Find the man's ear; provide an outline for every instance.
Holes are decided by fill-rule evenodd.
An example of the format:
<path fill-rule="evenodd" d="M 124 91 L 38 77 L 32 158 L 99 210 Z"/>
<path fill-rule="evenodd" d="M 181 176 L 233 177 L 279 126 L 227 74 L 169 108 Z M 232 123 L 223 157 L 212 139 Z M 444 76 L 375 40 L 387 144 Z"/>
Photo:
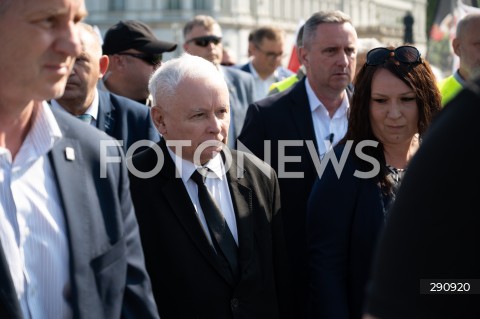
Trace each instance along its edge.
<path fill-rule="evenodd" d="M 150 111 L 151 113 L 151 117 L 154 124 L 157 129 L 162 136 L 169 133 L 167 131 L 167 126 L 165 122 L 165 112 L 164 112 L 162 107 L 160 106 L 154 105 L 156 106 L 152 106 Z"/>
<path fill-rule="evenodd" d="M 454 53 L 458 56 L 460 56 L 460 41 L 456 38 L 455 37 L 452 41 L 452 46 Z"/>
<path fill-rule="evenodd" d="M 102 55 L 100 58 L 99 63 L 100 73 L 100 77 L 103 77 L 107 71 L 109 64 L 109 57 L 106 55 Z"/>
<path fill-rule="evenodd" d="M 303 47 L 301 47 L 297 49 L 298 58 L 300 62 L 301 65 L 309 66 L 309 57 L 307 53 L 307 50 Z"/>

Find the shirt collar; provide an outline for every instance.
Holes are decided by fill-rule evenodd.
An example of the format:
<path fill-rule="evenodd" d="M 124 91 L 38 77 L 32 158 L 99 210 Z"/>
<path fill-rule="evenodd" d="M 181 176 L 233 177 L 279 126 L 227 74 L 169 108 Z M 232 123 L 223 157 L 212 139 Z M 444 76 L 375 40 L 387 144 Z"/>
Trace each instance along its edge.
<path fill-rule="evenodd" d="M 270 79 L 275 79 L 278 77 L 278 73 L 277 69 L 268 77 L 265 79 L 264 80 L 260 78 L 260 77 L 252 63 L 252 61 L 249 62 L 249 67 L 251 71 L 252 76 L 257 79 L 259 79 L 263 81 L 266 81 Z"/>
<path fill-rule="evenodd" d="M 95 93 L 94 98 L 91 104 L 84 113 L 84 114 L 88 114 L 92 116 L 94 120 L 97 120 L 98 116 L 99 104 L 99 97 L 98 90 L 99 89 L 95 88 Z M 56 100 L 51 100 L 50 102 L 52 107 L 59 110 L 66 111 Z"/>
<path fill-rule="evenodd" d="M 47 154 L 53 147 L 56 142 L 62 137 L 62 133 L 48 103 L 44 100 L 39 106 L 33 120 L 33 124 L 24 141 L 15 159 L 16 164 L 20 165 L 24 165 L 29 162 L 37 160 L 38 158 Z"/>
<path fill-rule="evenodd" d="M 305 81 L 306 90 L 309 103 L 310 107 L 312 113 L 316 111 L 319 107 L 320 108 L 326 111 L 326 109 L 322 102 L 317 97 L 309 83 L 308 78 L 306 78 Z M 334 117 L 338 116 L 337 115 L 337 114 L 341 115 L 345 113 L 349 107 L 348 94 L 345 92 L 342 102 L 340 106 L 335 113 Z"/>
<path fill-rule="evenodd" d="M 171 149 L 170 147 L 167 147 L 169 154 L 174 162 L 178 172 L 180 172 L 182 180 L 185 184 L 189 180 L 194 171 L 200 167 L 189 161 L 177 156 Z M 214 174 L 216 179 L 217 177 L 222 181 L 225 175 L 225 170 L 221 155 L 219 153 L 204 166 L 210 169 Z M 208 176 L 211 177 L 211 175 Z"/>
<path fill-rule="evenodd" d="M 466 85 L 466 81 L 462 78 L 459 72 L 459 70 L 457 70 L 453 75 L 454 78 L 464 87 Z"/>

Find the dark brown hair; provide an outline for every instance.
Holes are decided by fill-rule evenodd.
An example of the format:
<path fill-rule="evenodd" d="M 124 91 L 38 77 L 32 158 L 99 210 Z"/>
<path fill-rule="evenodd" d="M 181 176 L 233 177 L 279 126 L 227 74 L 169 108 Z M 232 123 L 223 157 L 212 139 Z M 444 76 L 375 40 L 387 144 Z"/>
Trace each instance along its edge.
<path fill-rule="evenodd" d="M 347 133 L 340 143 L 345 143 L 348 139 L 353 141 L 353 148 L 360 142 L 364 140 L 373 140 L 379 142 L 378 147 L 369 147 L 364 149 L 364 153 L 375 158 L 382 165 L 378 177 L 383 189 L 388 192 L 391 190 L 391 185 L 386 178 L 387 174 L 383 145 L 373 134 L 369 113 L 371 100 L 371 94 L 372 80 L 376 72 L 381 69 L 387 70 L 402 81 L 415 92 L 417 105 L 419 113 L 419 118 L 417 126 L 420 139 L 423 135 L 434 117 L 441 108 L 441 96 L 436 83 L 436 78 L 430 67 L 428 62 L 422 59 L 420 62 L 409 64 L 399 63 L 392 54 L 384 63 L 375 66 L 364 64 L 358 73 L 354 81 L 354 91 L 350 105 L 348 119 L 348 126 Z M 366 162 L 362 161 L 361 166 L 370 164 Z"/>

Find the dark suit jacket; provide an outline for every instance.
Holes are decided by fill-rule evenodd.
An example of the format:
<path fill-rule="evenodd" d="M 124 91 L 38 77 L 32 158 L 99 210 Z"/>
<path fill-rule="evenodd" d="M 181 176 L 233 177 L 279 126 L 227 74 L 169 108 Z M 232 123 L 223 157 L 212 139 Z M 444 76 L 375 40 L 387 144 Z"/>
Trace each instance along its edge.
<path fill-rule="evenodd" d="M 100 140 L 111 140 L 108 136 L 74 118 L 65 112 L 53 110 L 63 135 L 48 155 L 57 180 L 58 188 L 65 215 L 70 252 L 71 304 L 74 318 L 159 318 L 153 298 L 150 283 L 145 267 L 138 228 L 130 196 L 127 170 L 123 164 L 109 163 L 106 167 L 106 178 L 100 178 Z M 20 307 L 1 245 L 0 248 L 0 318 L 22 318 Z M 107 155 L 113 157 L 124 156 L 119 148 L 107 147 Z M 73 148 L 75 155 L 75 160 L 69 160 L 65 154 L 66 148 Z"/>
<path fill-rule="evenodd" d="M 230 103 L 233 114 L 231 121 L 233 123 L 235 132 L 235 138 L 239 135 L 243 126 L 246 114 L 249 104 L 254 102 L 255 83 L 252 75 L 234 68 L 221 66 L 222 71 L 230 93 Z"/>
<path fill-rule="evenodd" d="M 332 164 L 328 163 L 320 179 L 315 182 L 308 202 L 307 213 L 307 236 L 309 245 L 310 283 L 310 297 L 308 318 L 337 319 L 360 319 L 363 313 L 366 285 L 370 272 L 371 263 L 379 234 L 383 226 L 386 209 L 377 178 L 364 179 L 353 176 L 355 171 L 366 171 L 358 165 L 360 161 L 354 153 L 352 148 L 339 177 Z M 335 148 L 336 159 L 340 159 L 345 148 L 343 144 L 339 144 Z"/>
<path fill-rule="evenodd" d="M 240 281 L 233 282 L 216 259 L 213 251 L 196 216 L 196 212 L 181 178 L 175 178 L 176 169 L 163 139 L 159 144 L 163 152 L 164 162 L 161 171 L 152 178 L 144 179 L 130 175 L 132 196 L 138 218 L 147 267 L 151 277 L 154 294 L 162 319 L 195 318 L 215 319 L 242 318 L 247 319 L 288 317 L 287 306 L 289 301 L 284 294 L 289 293 L 286 282 L 285 253 L 280 213 L 279 190 L 275 173 L 264 163 L 256 158 L 246 158 L 242 169 L 236 161 L 237 152 L 232 151 L 233 163 L 227 174 L 229 186 L 237 222 L 239 245 Z M 157 155 L 153 149 L 149 149 L 133 157 L 133 166 L 142 171 L 150 171 L 157 163 Z M 260 172 L 260 167 L 270 172 L 269 177 Z M 237 178 L 237 171 L 245 175 Z"/>
<path fill-rule="evenodd" d="M 99 107 L 97 120 L 96 124 L 97 128 L 118 140 L 123 141 L 123 145 L 124 153 L 135 142 L 141 140 L 150 140 L 157 143 L 160 139 L 160 135 L 152 122 L 149 107 L 130 99 L 105 91 L 98 89 L 99 99 Z"/>
<path fill-rule="evenodd" d="M 271 159 L 271 164 L 279 177 L 281 196 L 282 213 L 284 220 L 287 248 L 294 278 L 294 287 L 297 297 L 296 306 L 299 311 L 304 311 L 306 305 L 308 286 L 307 248 L 305 232 L 305 223 L 306 205 L 314 180 L 317 175 L 306 141 L 310 141 L 313 147 L 312 152 L 318 154 L 312 118 L 306 91 L 304 79 L 289 89 L 256 102 L 250 105 L 239 141 L 247 147 L 254 154 L 263 159 L 267 159 L 264 150 L 264 141 L 271 140 L 271 147 L 266 149 L 270 151 Z M 278 145 L 279 140 L 293 141 L 299 140 L 300 146 L 290 146 L 285 148 L 285 155 L 299 157 L 298 161 L 289 159 L 285 166 L 285 172 L 303 172 L 303 178 L 286 178 L 279 172 Z M 240 144 L 237 149 L 242 150 Z"/>
<path fill-rule="evenodd" d="M 318 158 L 318 146 L 315 135 L 311 113 L 305 85 L 306 76 L 290 88 L 284 91 L 265 98 L 250 105 L 242 132 L 239 137 L 239 141 L 245 145 L 252 153 L 265 160 L 271 159 L 271 165 L 277 173 L 281 191 L 281 201 L 289 259 L 291 264 L 296 298 L 296 309 L 299 313 L 299 319 L 303 316 L 306 306 L 308 287 L 308 270 L 307 247 L 305 231 L 306 205 L 311 189 L 317 174 L 312 156 Z M 298 145 L 285 147 L 284 155 L 292 157 L 279 161 L 279 141 L 298 141 Z M 286 162 L 283 170 L 290 173 L 295 172 L 302 174 L 302 178 L 292 177 L 287 177 L 278 170 L 282 161 Z M 271 141 L 271 147 L 265 148 L 271 152 L 264 154 L 264 141 Z M 241 145 L 237 145 L 238 150 L 243 150 Z M 347 90 L 348 97 L 351 93 Z"/>
<path fill-rule="evenodd" d="M 421 146 L 410 163 L 390 212 L 390 216 L 382 236 L 372 271 L 371 291 L 367 311 L 381 318 L 424 318 L 428 319 L 467 318 L 471 319 L 480 318 L 479 294 L 457 292 L 444 294 L 430 291 L 433 287 L 428 283 L 469 283 L 479 291 L 480 265 L 480 209 L 477 201 L 480 191 L 480 174 L 477 148 L 480 129 L 478 122 L 480 115 L 480 77 L 474 83 L 468 83 L 463 91 L 448 103 L 430 127 L 425 135 Z M 448 145 L 454 145 L 453 149 L 449 150 Z M 422 282 L 423 288 L 420 294 L 420 287 Z M 478 281 L 473 283 L 472 278 Z"/>

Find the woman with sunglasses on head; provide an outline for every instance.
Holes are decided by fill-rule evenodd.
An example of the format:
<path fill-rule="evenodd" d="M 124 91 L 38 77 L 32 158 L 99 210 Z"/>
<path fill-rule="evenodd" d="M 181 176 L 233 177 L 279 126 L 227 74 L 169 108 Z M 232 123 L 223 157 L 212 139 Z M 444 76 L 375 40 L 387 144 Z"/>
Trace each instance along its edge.
<path fill-rule="evenodd" d="M 350 107 L 347 133 L 337 146 L 324 157 L 318 171 L 320 177 L 315 183 L 309 198 L 307 216 L 307 230 L 310 264 L 310 287 L 309 318 L 359 319 L 362 315 L 367 281 L 378 235 L 388 219 L 388 210 L 395 198 L 395 194 L 410 161 L 419 147 L 422 136 L 441 106 L 441 97 L 436 84 L 435 77 L 428 63 L 422 59 L 419 51 L 413 46 L 403 46 L 396 48 L 375 48 L 367 53 L 367 59 L 354 81 L 355 88 Z"/>

